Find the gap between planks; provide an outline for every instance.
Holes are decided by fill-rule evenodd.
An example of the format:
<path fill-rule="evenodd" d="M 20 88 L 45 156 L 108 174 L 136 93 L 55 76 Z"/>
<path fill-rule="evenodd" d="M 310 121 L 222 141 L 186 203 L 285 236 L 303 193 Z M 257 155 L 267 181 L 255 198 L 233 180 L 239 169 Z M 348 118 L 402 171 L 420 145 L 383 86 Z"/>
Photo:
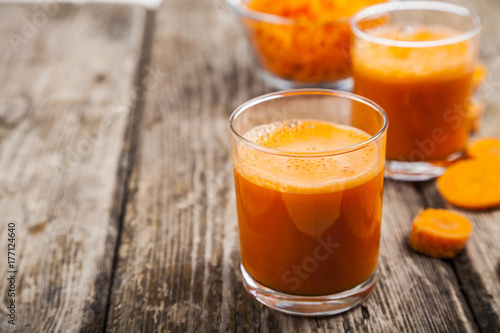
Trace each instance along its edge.
<path fill-rule="evenodd" d="M 150 64 L 155 28 L 155 20 L 156 12 L 152 9 L 148 9 L 147 12 L 141 52 L 137 71 L 135 75 L 133 88 L 137 91 L 139 90 L 143 92 L 135 101 L 128 118 L 127 126 L 124 138 L 124 147 L 121 153 L 117 178 L 123 180 L 122 184 L 117 184 L 117 188 L 115 195 L 116 209 L 119 209 L 118 214 L 117 238 L 113 254 L 113 260 L 111 273 L 111 277 L 109 285 L 103 332 L 106 332 L 108 327 L 108 315 L 110 310 L 111 298 L 116 275 L 115 273 L 119 259 L 118 252 L 121 245 L 121 238 L 126 211 L 127 203 L 129 199 L 129 185 L 131 178 L 137 159 L 140 142 L 140 133 L 145 103 L 145 97 L 147 89 L 144 82 L 147 77 L 147 72 L 146 67 Z"/>

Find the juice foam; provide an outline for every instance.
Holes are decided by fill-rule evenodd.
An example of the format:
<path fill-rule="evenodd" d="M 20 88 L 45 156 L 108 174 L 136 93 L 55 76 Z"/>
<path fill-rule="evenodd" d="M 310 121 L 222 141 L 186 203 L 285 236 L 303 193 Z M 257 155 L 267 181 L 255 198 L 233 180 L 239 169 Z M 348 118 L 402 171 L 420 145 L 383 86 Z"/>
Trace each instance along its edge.
<path fill-rule="evenodd" d="M 243 135 L 246 139 L 263 147 L 277 149 L 286 154 L 293 154 L 293 157 L 265 153 L 241 146 L 239 161 L 235 161 L 235 169 L 248 180 L 258 185 L 283 192 L 304 193 L 323 193 L 342 190 L 354 187 L 367 181 L 380 172 L 382 165 L 376 145 L 370 145 L 344 154 L 325 154 L 326 156 L 305 156 L 315 152 L 321 153 L 351 147 L 370 139 L 370 135 L 363 131 L 349 126 L 315 120 L 290 120 L 263 125 L 255 128 Z"/>
<path fill-rule="evenodd" d="M 403 47 L 382 45 L 374 42 L 357 39 L 354 49 L 353 66 L 355 71 L 362 72 L 366 75 L 374 76 L 379 79 L 384 78 L 392 81 L 402 79 L 406 81 L 412 79 L 430 78 L 446 80 L 461 75 L 465 72 L 472 72 L 471 59 L 472 55 L 470 41 L 466 41 L 444 45 L 429 47 Z M 372 36 L 393 41 L 402 41 L 421 42 L 445 40 L 459 35 L 458 31 L 438 26 L 429 27 L 384 27 L 376 28 L 368 33 Z"/>

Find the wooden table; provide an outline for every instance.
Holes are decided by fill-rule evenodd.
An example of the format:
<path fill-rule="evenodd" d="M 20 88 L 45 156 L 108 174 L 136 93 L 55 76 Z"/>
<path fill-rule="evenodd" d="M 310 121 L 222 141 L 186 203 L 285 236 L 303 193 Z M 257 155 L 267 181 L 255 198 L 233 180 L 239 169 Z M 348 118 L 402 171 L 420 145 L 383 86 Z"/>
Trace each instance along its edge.
<path fill-rule="evenodd" d="M 434 182 L 419 183 L 385 182 L 380 265 L 381 279 L 369 300 L 352 311 L 332 317 L 302 318 L 274 312 L 254 301 L 242 286 L 228 123 L 229 115 L 236 106 L 249 99 L 272 90 L 256 75 L 256 66 L 235 16 L 221 0 L 168 0 L 155 12 L 138 7 L 120 5 L 60 4 L 52 0 L 42 5 L 0 5 L 0 74 L 0 246 L 1 250 L 0 299 L 0 331 L 43 332 L 263 331 L 424 332 L 500 332 L 500 210 L 464 213 L 473 221 L 475 229 L 465 251 L 453 260 L 432 259 L 412 252 L 407 244 L 412 218 L 424 207 L 450 207 L 437 193 Z M 487 105 L 481 136 L 500 136 L 500 20 L 500 1 L 479 0 L 466 3 L 481 13 L 484 19 L 481 58 L 489 67 L 491 74 L 480 95 Z M 8 226 L 15 226 L 15 253 L 8 254 Z M 8 324 L 11 298 L 15 300 L 15 326 Z M 8 296 L 13 275 L 15 296 Z M 7 256 L 16 257 L 10 270 Z"/>

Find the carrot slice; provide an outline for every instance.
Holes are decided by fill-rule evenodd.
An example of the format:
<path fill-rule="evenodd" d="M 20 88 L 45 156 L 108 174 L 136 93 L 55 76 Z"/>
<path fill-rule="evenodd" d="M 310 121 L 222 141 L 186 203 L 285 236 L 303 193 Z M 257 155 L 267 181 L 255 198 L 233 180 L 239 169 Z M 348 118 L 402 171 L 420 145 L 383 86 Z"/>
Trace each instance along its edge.
<path fill-rule="evenodd" d="M 418 252 L 434 257 L 441 258 L 453 258 L 462 250 L 470 236 L 473 229 L 472 223 L 464 216 L 457 212 L 441 209 L 426 209 L 413 219 L 413 226 L 409 242 L 413 249 Z"/>
<path fill-rule="evenodd" d="M 482 209 L 491 207 L 500 206 L 500 161 L 478 160 L 469 160 L 456 163 L 447 169 L 444 174 L 439 177 L 436 184 L 439 191 L 444 198 L 449 202 L 454 205 L 470 209 Z"/>
<path fill-rule="evenodd" d="M 488 71 L 485 65 L 481 63 L 478 63 L 475 68 L 472 79 L 472 90 L 474 91 L 478 89 L 480 85 L 484 82 L 488 75 Z"/>
<path fill-rule="evenodd" d="M 470 124 L 470 128 L 471 132 L 477 132 L 481 129 L 482 123 L 482 116 L 484 112 L 485 105 L 481 102 L 471 101 L 467 109 L 467 117 Z"/>
<path fill-rule="evenodd" d="M 488 137 L 490 138 L 485 138 L 477 139 L 473 141 L 468 145 L 467 150 L 467 155 L 469 158 L 486 160 L 490 161 L 494 160 L 498 160 L 500 163 L 500 138 Z"/>

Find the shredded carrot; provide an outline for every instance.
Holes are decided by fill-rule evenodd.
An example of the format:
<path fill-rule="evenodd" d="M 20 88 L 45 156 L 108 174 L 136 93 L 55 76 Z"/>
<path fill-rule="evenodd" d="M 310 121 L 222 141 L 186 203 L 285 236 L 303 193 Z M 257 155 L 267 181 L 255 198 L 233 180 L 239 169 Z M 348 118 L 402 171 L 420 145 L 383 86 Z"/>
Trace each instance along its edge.
<path fill-rule="evenodd" d="M 434 257 L 441 258 L 453 258 L 462 250 L 470 236 L 473 229 L 472 223 L 464 216 L 460 213 L 443 209 L 426 209 L 413 219 L 413 226 L 409 242 L 413 249 L 418 252 Z"/>
<path fill-rule="evenodd" d="M 490 138 L 482 138 L 474 140 L 468 145 L 467 150 L 467 157 L 474 159 L 478 159 L 486 161 L 496 161 L 500 162 L 500 138 L 488 137 Z"/>
<path fill-rule="evenodd" d="M 244 21 L 258 57 L 264 68 L 276 76 L 286 79 L 301 82 L 325 82 L 348 78 L 351 74 L 350 46 L 351 40 L 348 18 L 359 9 L 373 4 L 388 1 L 386 0 L 292 0 L 253 0 L 248 3 L 250 9 L 291 19 L 293 24 L 280 24 L 249 20 Z"/>
<path fill-rule="evenodd" d="M 500 161 L 486 160 L 477 159 L 458 162 L 447 169 L 444 174 L 439 177 L 436 184 L 439 191 L 444 198 L 452 204 L 461 207 L 471 209 L 481 209 L 500 206 Z"/>
<path fill-rule="evenodd" d="M 472 82 L 472 90 L 474 91 L 478 89 L 480 85 L 484 82 L 488 75 L 488 71 L 485 65 L 481 63 L 478 63 L 475 68 L 473 75 Z"/>
<path fill-rule="evenodd" d="M 475 101 L 471 101 L 466 111 L 467 113 L 467 118 L 470 124 L 470 128 L 471 132 L 477 132 L 481 129 L 482 125 L 482 114 L 483 116 L 485 106 L 484 103 Z"/>

